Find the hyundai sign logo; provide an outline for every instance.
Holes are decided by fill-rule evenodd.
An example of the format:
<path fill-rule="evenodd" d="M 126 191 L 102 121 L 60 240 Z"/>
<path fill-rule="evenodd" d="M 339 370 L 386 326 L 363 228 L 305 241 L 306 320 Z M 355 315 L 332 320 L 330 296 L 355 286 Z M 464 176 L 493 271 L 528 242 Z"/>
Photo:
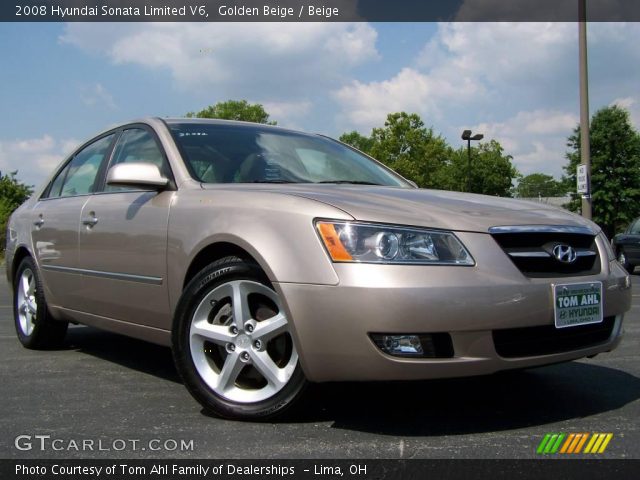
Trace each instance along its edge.
<path fill-rule="evenodd" d="M 553 247 L 552 253 L 555 259 L 562 263 L 569 264 L 574 263 L 577 257 L 577 254 L 574 248 L 568 245 L 564 244 L 558 244 Z"/>

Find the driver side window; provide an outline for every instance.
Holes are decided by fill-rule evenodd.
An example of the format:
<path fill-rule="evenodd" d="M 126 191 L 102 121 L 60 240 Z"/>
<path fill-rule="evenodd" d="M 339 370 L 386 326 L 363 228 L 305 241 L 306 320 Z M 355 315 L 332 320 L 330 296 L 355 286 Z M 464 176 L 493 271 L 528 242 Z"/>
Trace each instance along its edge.
<path fill-rule="evenodd" d="M 124 131 L 117 142 L 110 167 L 114 166 L 121 163 L 150 163 L 156 165 L 164 177 L 171 178 L 170 170 L 162 152 L 153 136 L 147 131 L 141 128 L 132 128 Z M 106 185 L 104 190 L 108 192 L 113 192 L 130 190 L 129 187 Z"/>

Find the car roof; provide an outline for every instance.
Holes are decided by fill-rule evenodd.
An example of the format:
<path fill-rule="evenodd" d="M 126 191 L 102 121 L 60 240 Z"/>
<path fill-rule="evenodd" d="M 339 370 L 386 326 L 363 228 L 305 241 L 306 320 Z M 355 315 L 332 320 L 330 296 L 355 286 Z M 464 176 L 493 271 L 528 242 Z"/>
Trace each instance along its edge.
<path fill-rule="evenodd" d="M 219 119 L 200 118 L 188 117 L 171 117 L 169 118 L 158 118 L 162 121 L 169 125 L 183 124 L 228 126 L 251 129 L 268 130 L 313 136 L 320 136 L 319 134 L 290 129 L 274 125 L 243 121 Z"/>

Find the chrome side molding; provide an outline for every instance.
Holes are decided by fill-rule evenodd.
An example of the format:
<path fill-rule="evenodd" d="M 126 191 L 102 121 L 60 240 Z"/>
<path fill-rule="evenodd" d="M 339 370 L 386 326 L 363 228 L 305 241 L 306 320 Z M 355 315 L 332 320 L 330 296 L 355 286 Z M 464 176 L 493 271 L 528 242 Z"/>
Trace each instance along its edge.
<path fill-rule="evenodd" d="M 123 273 L 99 271 L 86 269 L 68 267 L 52 265 L 41 265 L 43 270 L 55 271 L 65 273 L 90 276 L 104 278 L 142 283 L 156 285 L 162 285 L 163 279 L 159 277 L 154 277 L 130 274 Z"/>

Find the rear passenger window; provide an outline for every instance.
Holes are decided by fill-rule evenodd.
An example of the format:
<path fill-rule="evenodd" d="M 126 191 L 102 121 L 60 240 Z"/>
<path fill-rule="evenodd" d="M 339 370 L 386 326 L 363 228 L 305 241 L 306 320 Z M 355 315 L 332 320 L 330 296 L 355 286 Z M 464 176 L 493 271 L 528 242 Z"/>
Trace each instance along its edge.
<path fill-rule="evenodd" d="M 96 141 L 77 153 L 71 161 L 58 175 L 53 181 L 49 197 L 61 197 L 82 195 L 93 193 L 99 168 L 108 150 L 115 135 L 111 134 Z"/>
<path fill-rule="evenodd" d="M 70 161 L 58 174 L 52 183 L 51 187 L 47 196 L 48 198 L 52 198 L 59 197 L 61 194 L 63 184 L 66 178 L 67 173 L 70 167 Z"/>

